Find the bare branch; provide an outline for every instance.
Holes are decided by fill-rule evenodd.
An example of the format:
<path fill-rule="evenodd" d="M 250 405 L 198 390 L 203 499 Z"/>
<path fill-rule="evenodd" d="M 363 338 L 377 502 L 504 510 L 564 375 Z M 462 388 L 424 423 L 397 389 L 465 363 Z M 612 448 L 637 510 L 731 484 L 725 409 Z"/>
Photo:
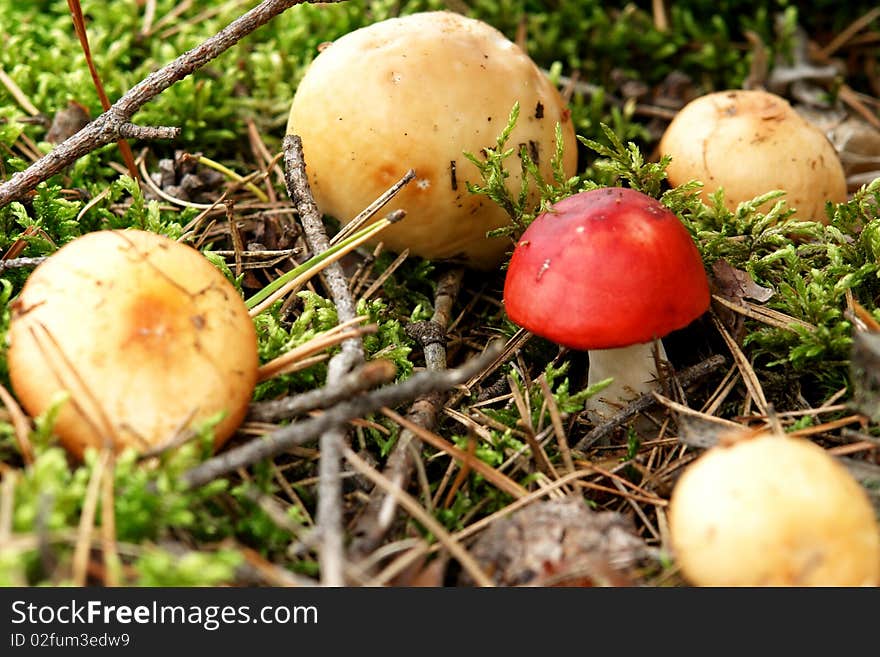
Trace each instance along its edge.
<path fill-rule="evenodd" d="M 343 559 L 341 465 L 345 433 L 344 428 L 340 425 L 331 429 L 321 436 L 317 520 L 322 542 L 321 561 L 322 582 L 331 585 L 343 585 Z M 285 176 L 288 193 L 296 206 L 310 249 L 316 254 L 326 251 L 331 246 L 323 222 L 323 216 L 313 198 L 308 180 L 300 136 L 288 134 L 283 141 Z M 355 304 L 347 281 L 339 262 L 326 267 L 324 275 L 336 308 L 339 322 L 344 322 L 356 316 Z M 362 341 L 359 337 L 342 342 L 342 352 L 329 361 L 327 383 L 328 387 L 336 386 L 352 368 L 361 363 L 364 357 Z M 384 195 L 389 199 L 412 179 L 412 175 Z"/>
<path fill-rule="evenodd" d="M 43 181 L 58 173 L 81 157 L 122 137 L 124 132 L 134 130 L 129 127 L 133 115 L 144 105 L 170 86 L 188 76 L 224 52 L 243 38 L 288 8 L 312 0 L 266 0 L 259 5 L 198 46 L 180 56 L 171 63 L 152 73 L 125 94 L 107 110 L 84 128 L 70 137 L 25 170 L 14 174 L 10 179 L 0 185 L 0 208 L 22 197 Z M 341 0 L 326 0 L 333 3 Z"/>
<path fill-rule="evenodd" d="M 323 222 L 323 217 L 312 196 L 306 172 L 301 139 L 296 135 L 289 135 L 284 138 L 283 145 L 285 168 L 285 176 L 288 192 L 297 209 L 310 248 L 315 256 L 329 249 L 329 242 Z M 351 320 L 356 316 L 355 305 L 350 292 L 348 284 L 341 267 L 338 263 L 333 263 L 325 269 L 324 274 L 332 298 L 337 309 L 338 321 L 343 322 Z M 353 338 L 342 343 L 342 353 L 345 357 L 344 362 L 336 366 L 346 372 L 363 359 L 363 348 L 360 338 Z"/>
<path fill-rule="evenodd" d="M 42 263 L 47 258 L 44 256 L 39 256 L 37 257 L 26 257 L 12 258 L 5 260 L 0 260 L 0 272 L 8 269 L 12 269 L 30 267 L 35 267 Z"/>
<path fill-rule="evenodd" d="M 252 420 L 270 422 L 282 419 L 291 419 L 312 410 L 329 407 L 354 395 L 377 385 L 389 382 L 396 373 L 396 368 L 390 361 L 378 359 L 368 362 L 361 367 L 346 374 L 332 385 L 311 390 L 297 395 L 269 401 L 252 403 L 249 408 L 248 418 Z"/>
<path fill-rule="evenodd" d="M 167 126 L 159 126 L 155 127 L 149 126 L 141 126 L 131 123 L 124 123 L 118 127 L 119 136 L 126 139 L 156 140 L 160 140 L 164 139 L 169 140 L 176 139 L 180 134 L 181 130 L 179 127 Z"/>
<path fill-rule="evenodd" d="M 336 425 L 321 435 L 320 446 L 317 521 L 322 547 L 320 555 L 322 583 L 332 586 L 344 586 L 344 554 L 341 464 L 345 433 L 343 425 Z M 308 180 L 301 139 L 296 135 L 287 135 L 283 142 L 285 169 L 285 180 L 289 196 L 296 206 L 307 242 L 314 255 L 329 249 L 329 241 L 323 222 L 323 216 L 313 198 Z M 337 310 L 338 322 L 345 322 L 356 317 L 355 305 L 342 269 L 337 261 L 325 268 L 324 276 Z M 333 357 L 328 365 L 327 386 L 336 386 L 352 368 L 364 361 L 363 341 L 357 337 L 343 341 L 340 354 Z"/>
<path fill-rule="evenodd" d="M 319 416 L 291 424 L 236 448 L 219 454 L 183 474 L 183 480 L 187 487 L 194 488 L 204 485 L 239 468 L 248 466 L 314 440 L 333 427 L 376 411 L 384 406 L 393 407 L 429 393 L 447 390 L 463 383 L 486 368 L 501 351 L 500 344 L 492 344 L 479 356 L 468 361 L 458 368 L 440 372 L 419 371 L 403 382 L 379 388 L 334 406 Z"/>

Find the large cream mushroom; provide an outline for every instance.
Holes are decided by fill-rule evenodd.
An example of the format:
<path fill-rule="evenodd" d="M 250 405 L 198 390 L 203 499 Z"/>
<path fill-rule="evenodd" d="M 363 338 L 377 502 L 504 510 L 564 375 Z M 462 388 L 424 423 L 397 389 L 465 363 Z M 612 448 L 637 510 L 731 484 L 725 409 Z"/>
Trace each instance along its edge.
<path fill-rule="evenodd" d="M 24 408 L 35 417 L 67 393 L 53 429 L 69 451 L 80 458 L 87 447 L 113 446 L 117 452 L 129 445 L 141 452 L 165 445 L 193 423 L 222 412 L 226 414 L 215 428 L 215 446 L 229 438 L 244 417 L 256 380 L 258 363 L 256 333 L 242 298 L 217 269 L 195 249 L 151 232 L 131 230 L 91 232 L 68 243 L 34 270 L 14 304 L 9 332 L 8 363 L 12 385 Z"/>
<path fill-rule="evenodd" d="M 846 181 L 842 165 L 835 149 L 823 132 L 798 114 L 786 100 L 774 94 L 758 90 L 732 90 L 707 94 L 691 101 L 674 118 L 661 139 L 659 152 L 672 158 L 667 171 L 669 181 L 674 187 L 695 179 L 703 182 L 702 197 L 708 203 L 710 194 L 723 187 L 726 208 L 734 211 L 738 204 L 774 190 L 784 190 L 786 203 L 797 210 L 797 219 L 825 222 L 825 201 L 846 202 Z"/>
<path fill-rule="evenodd" d="M 479 155 L 482 149 L 493 146 L 517 101 L 522 111 L 508 142 L 514 148 L 524 145 L 549 181 L 557 122 L 562 127 L 565 173 L 572 176 L 576 168 L 576 143 L 572 121 L 557 90 L 526 53 L 487 23 L 439 10 L 385 20 L 347 34 L 322 51 L 311 64 L 292 101 L 287 132 L 301 136 L 313 194 L 322 211 L 346 223 L 413 167 L 417 176 L 388 207 L 407 209 L 407 220 L 384 231 L 380 238 L 390 250 L 410 252 L 431 259 L 456 259 L 476 268 L 488 269 L 500 263 L 511 242 L 502 238 L 486 239 L 485 234 L 510 222 L 506 212 L 489 199 L 468 193 L 466 182 L 481 182 L 476 167 L 462 155 L 464 151 Z M 521 182 L 520 168 L 515 158 L 509 166 L 508 188 L 517 195 Z M 531 201 L 538 200 L 534 188 Z"/>
<path fill-rule="evenodd" d="M 769 433 L 710 449 L 686 469 L 673 490 L 669 510 L 669 529 L 676 558 L 686 579 L 701 586 L 880 586 L 880 529 L 866 493 L 846 469 L 820 447 L 806 440 Z"/>

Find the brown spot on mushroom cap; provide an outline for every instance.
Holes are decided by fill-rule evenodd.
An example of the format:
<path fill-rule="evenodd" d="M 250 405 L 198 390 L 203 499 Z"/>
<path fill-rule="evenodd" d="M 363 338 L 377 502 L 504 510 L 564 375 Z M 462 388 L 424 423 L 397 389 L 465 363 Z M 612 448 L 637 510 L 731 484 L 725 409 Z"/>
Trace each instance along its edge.
<path fill-rule="evenodd" d="M 120 319 L 124 324 L 121 334 L 120 347 L 124 349 L 139 348 L 150 354 L 164 351 L 166 347 L 173 345 L 176 340 L 180 339 L 181 323 L 190 323 L 189 313 L 185 309 L 186 299 L 176 294 L 164 295 L 152 291 L 134 295 L 128 308 L 120 314 Z"/>
<path fill-rule="evenodd" d="M 225 410 L 227 415 L 215 428 L 216 446 L 227 440 L 242 420 L 255 384 L 258 363 L 254 328 L 243 301 L 222 274 L 196 250 L 153 233 L 129 230 L 92 232 L 69 243 L 35 269 L 24 286 L 10 325 L 8 361 L 13 388 L 30 415 L 42 414 L 62 390 L 71 395 L 60 411 L 55 430 L 65 447 L 80 458 L 87 446 L 101 447 L 105 440 L 113 440 L 117 451 L 129 445 L 140 450 L 162 444 L 187 425 Z"/>

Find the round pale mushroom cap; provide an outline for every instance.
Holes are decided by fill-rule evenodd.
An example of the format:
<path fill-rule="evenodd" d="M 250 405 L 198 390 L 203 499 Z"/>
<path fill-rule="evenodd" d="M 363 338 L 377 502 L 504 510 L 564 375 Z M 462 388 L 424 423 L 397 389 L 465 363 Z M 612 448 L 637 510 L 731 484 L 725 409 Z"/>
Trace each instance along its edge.
<path fill-rule="evenodd" d="M 660 142 L 660 153 L 673 158 L 667 169 L 669 183 L 677 186 L 696 179 L 705 183 L 700 195 L 708 204 L 710 194 L 723 187 L 725 206 L 732 211 L 742 202 L 774 190 L 783 190 L 787 194 L 783 198 L 802 220 L 826 221 L 825 201 L 846 202 L 846 181 L 842 165 L 834 147 L 823 132 L 796 112 L 786 100 L 774 94 L 758 90 L 734 90 L 712 93 L 693 100 L 678 113 L 668 127 Z M 763 211 L 769 210 L 774 201 L 761 207 Z"/>
<path fill-rule="evenodd" d="M 619 348 L 651 341 L 689 324 L 709 308 L 708 282 L 700 255 L 689 233 L 677 216 L 656 200 L 640 192 L 624 188 L 603 188 L 575 194 L 557 203 L 533 221 L 520 238 L 511 257 L 504 286 L 504 305 L 510 321 L 558 344 L 580 350 Z"/>
<path fill-rule="evenodd" d="M 99 448 L 112 443 L 116 451 L 131 446 L 142 452 L 165 444 L 194 422 L 225 412 L 225 418 L 215 427 L 216 447 L 226 440 L 242 421 L 256 381 L 258 363 L 256 331 L 238 292 L 202 254 L 190 247 L 147 231 L 95 231 L 71 241 L 33 270 L 13 307 L 9 335 L 8 361 L 12 385 L 24 408 L 33 416 L 44 413 L 64 390 L 69 394 L 60 411 L 54 429 L 66 448 L 80 458 L 88 446 Z"/>
<path fill-rule="evenodd" d="M 382 212 L 403 207 L 408 218 L 377 236 L 387 248 L 433 259 L 454 259 L 483 270 L 499 265 L 511 243 L 505 238 L 486 238 L 486 232 L 510 224 L 508 214 L 488 198 L 468 193 L 467 182 L 482 183 L 476 166 L 464 157 L 463 151 L 482 157 L 481 150 L 494 146 L 516 101 L 520 104 L 520 116 L 507 147 L 526 147 L 546 180 L 552 180 L 551 162 L 555 149 L 555 125 L 561 124 L 564 150 L 563 169 L 568 177 L 576 172 L 577 148 L 572 121 L 556 88 L 522 50 L 489 24 L 441 10 L 394 18 L 353 31 L 332 43 L 315 58 L 297 89 L 290 111 L 287 132 L 301 137 L 312 192 L 321 211 L 347 223 L 413 167 L 417 176 Z M 519 160 L 515 154 L 506 161 L 510 176 L 506 184 L 516 197 L 522 180 Z M 529 201 L 536 202 L 538 197 L 533 184 Z"/>
<path fill-rule="evenodd" d="M 709 450 L 686 468 L 673 490 L 669 510 L 670 534 L 678 565 L 690 583 L 705 586 L 880 586 L 880 532 L 873 508 L 864 490 L 845 468 L 819 446 L 802 439 L 766 434 Z"/>

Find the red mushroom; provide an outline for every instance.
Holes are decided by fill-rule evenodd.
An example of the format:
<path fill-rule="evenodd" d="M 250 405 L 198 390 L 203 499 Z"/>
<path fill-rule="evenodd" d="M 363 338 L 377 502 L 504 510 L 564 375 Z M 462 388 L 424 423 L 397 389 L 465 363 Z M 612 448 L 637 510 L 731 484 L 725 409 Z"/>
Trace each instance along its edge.
<path fill-rule="evenodd" d="M 624 188 L 603 188 L 575 194 L 555 204 L 549 211 L 537 217 L 519 239 L 509 264 L 504 289 L 505 310 L 514 323 L 553 342 L 573 349 L 589 351 L 589 384 L 613 377 L 613 383 L 589 401 L 587 407 L 597 419 L 605 418 L 620 408 L 621 403 L 651 389 L 657 377 L 652 343 L 656 338 L 661 358 L 666 358 L 659 339 L 691 323 L 708 309 L 710 297 L 707 278 L 700 255 L 691 237 L 677 216 L 656 200 L 640 192 Z"/>

